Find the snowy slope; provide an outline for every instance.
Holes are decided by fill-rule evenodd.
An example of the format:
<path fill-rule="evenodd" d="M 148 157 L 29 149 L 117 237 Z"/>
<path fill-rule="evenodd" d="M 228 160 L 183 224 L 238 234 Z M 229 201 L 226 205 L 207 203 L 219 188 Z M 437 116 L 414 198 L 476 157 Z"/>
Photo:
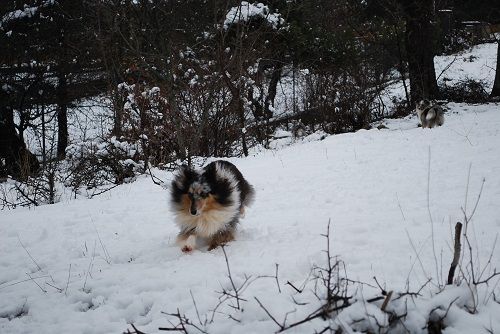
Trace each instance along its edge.
<path fill-rule="evenodd" d="M 497 43 L 484 43 L 473 47 L 455 55 L 443 56 L 439 56 L 435 57 L 436 74 L 440 84 L 452 85 L 468 79 L 476 80 L 484 83 L 486 92 L 490 92 L 492 88 L 495 76 L 496 62 Z"/>
<path fill-rule="evenodd" d="M 282 320 L 289 311 L 288 322 L 299 320 L 318 305 L 312 298 L 305 307 L 294 304 L 291 295 L 300 300 L 303 296 L 284 283 L 288 281 L 299 287 L 306 279 L 313 264 L 324 264 L 326 243 L 322 235 L 331 219 L 331 251 L 345 261 L 348 278 L 373 283 L 373 275 L 388 288 L 403 291 L 408 277 L 411 287 L 419 287 L 430 277 L 443 283 L 451 260 L 452 229 L 456 221 L 462 221 L 469 167 L 470 173 L 467 212 L 471 212 L 484 178 L 485 182 L 480 201 L 472 221 L 472 241 L 474 249 L 479 249 L 478 264 L 485 266 L 500 228 L 500 106 L 496 104 L 474 106 L 451 103 L 443 128 L 419 129 L 415 117 L 389 121 L 385 130 L 365 130 L 292 145 L 278 151 L 261 151 L 246 159 L 231 159 L 256 188 L 257 199 L 241 224 L 238 239 L 227 247 L 232 275 L 238 286 L 246 276 L 274 275 L 278 263 L 281 294 L 273 277 L 257 279 L 243 292 L 243 312 L 234 310 L 226 302 L 213 315 L 216 320 L 205 328 L 210 333 L 270 333 L 279 329 L 253 298 L 258 298 L 275 317 Z M 168 327 L 170 317 L 161 312 L 181 312 L 197 323 L 193 295 L 201 318 L 211 317 L 221 290 L 231 288 L 222 249 L 207 252 L 204 248 L 186 256 L 173 244 L 177 232 L 168 204 L 168 192 L 145 176 L 133 183 L 120 186 L 92 200 L 76 200 L 30 209 L 19 209 L 0 212 L 0 333 L 122 333 L 132 323 L 147 333 L 158 332 L 158 327 Z M 457 324 L 448 328 L 449 333 L 480 333 L 486 326 L 500 332 L 499 306 L 490 300 L 477 316 L 456 314 Z M 438 275 L 432 250 L 431 223 L 427 209 L 427 189 L 430 150 L 430 211 L 432 215 Z M 289 331 L 300 333 L 322 329 L 322 319 Z M 500 254 L 495 250 L 487 273 L 500 266 Z M 173 177 L 170 173 L 155 171 L 166 182 Z M 363 294 L 374 296 L 378 291 L 364 287 Z M 419 254 L 417 264 L 412 243 Z M 229 319 L 227 313 L 240 321 Z"/>

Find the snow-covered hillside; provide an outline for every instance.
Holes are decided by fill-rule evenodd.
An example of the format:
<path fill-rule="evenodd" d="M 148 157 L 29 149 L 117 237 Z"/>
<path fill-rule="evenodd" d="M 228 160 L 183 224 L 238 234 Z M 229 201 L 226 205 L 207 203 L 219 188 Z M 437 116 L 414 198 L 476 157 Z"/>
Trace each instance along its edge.
<path fill-rule="evenodd" d="M 122 333 L 132 323 L 145 332 L 158 332 L 158 327 L 169 327 L 169 317 L 161 312 L 180 312 L 198 323 L 193 297 L 202 320 L 213 315 L 215 320 L 204 328 L 211 333 L 270 333 L 279 329 L 259 305 L 254 296 L 280 321 L 288 314 L 288 322 L 300 320 L 318 304 L 313 299 L 307 300 L 286 282 L 298 287 L 308 278 L 312 265 L 324 265 L 326 244 L 324 234 L 331 220 L 331 252 L 346 262 L 346 277 L 375 285 L 374 277 L 389 290 L 405 291 L 406 280 L 415 290 L 432 276 L 435 283 L 443 283 L 452 258 L 452 232 L 455 222 L 463 220 L 462 208 L 471 213 L 484 178 L 484 187 L 471 226 L 471 241 L 478 252 L 475 264 L 484 268 L 492 251 L 500 225 L 500 106 L 495 104 L 475 106 L 451 104 L 443 127 L 430 130 L 418 128 L 415 117 L 387 122 L 388 129 L 365 130 L 292 145 L 278 151 L 261 151 L 246 159 L 231 159 L 256 188 L 258 198 L 241 224 L 237 240 L 226 247 L 233 278 L 238 286 L 248 276 L 275 275 L 277 263 L 280 294 L 275 278 L 259 278 L 243 291 L 243 313 L 225 303 L 212 313 L 222 289 L 232 290 L 222 249 L 208 252 L 204 248 L 186 256 L 173 244 L 177 231 L 168 203 L 168 191 L 156 185 L 146 175 L 133 183 L 120 186 L 92 200 L 74 200 L 47 206 L 1 212 L 0 261 L 0 333 Z M 460 319 L 449 333 L 478 333 L 486 327 L 500 332 L 499 306 L 490 297 L 487 305 L 479 304 L 479 316 L 454 314 Z M 323 320 L 317 320 L 291 330 L 300 333 L 323 329 Z M 500 258 L 496 249 L 484 276 L 500 266 Z M 377 295 L 380 291 L 364 286 L 362 293 L 367 297 Z M 157 171 L 157 175 L 167 182 L 172 174 Z M 422 295 L 427 296 L 435 286 L 427 285 Z M 292 296 L 299 302 L 309 302 L 301 307 L 294 303 Z M 430 187 L 427 193 L 429 165 L 430 169 Z M 432 229 L 436 258 L 432 250 Z M 432 222 L 427 210 L 427 194 Z M 459 327 L 465 322 L 470 327 Z"/>
<path fill-rule="evenodd" d="M 436 73 L 440 84 L 454 85 L 458 82 L 470 79 L 482 82 L 485 86 L 485 90 L 489 93 L 493 85 L 495 75 L 497 43 L 487 43 L 475 46 L 472 48 L 454 55 L 444 56 L 436 56 L 435 61 Z"/>

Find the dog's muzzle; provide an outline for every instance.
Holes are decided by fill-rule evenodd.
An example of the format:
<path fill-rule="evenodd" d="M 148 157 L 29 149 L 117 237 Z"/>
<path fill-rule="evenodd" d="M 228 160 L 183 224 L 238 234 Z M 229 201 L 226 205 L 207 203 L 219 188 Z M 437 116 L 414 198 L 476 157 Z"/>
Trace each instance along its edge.
<path fill-rule="evenodd" d="M 195 201 L 192 201 L 191 204 L 190 211 L 191 215 L 196 216 L 198 215 L 198 210 L 197 210 Z"/>

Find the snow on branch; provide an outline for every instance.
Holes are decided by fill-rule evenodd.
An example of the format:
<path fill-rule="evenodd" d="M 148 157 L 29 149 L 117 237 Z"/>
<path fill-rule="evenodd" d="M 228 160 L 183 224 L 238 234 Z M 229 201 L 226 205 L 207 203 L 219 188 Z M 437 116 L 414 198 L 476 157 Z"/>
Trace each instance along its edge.
<path fill-rule="evenodd" d="M 41 2 L 43 3 L 39 6 L 28 7 L 30 6 L 25 5 L 23 9 L 20 9 L 12 11 L 8 13 L 3 16 L 0 22 L 0 28 L 2 24 L 7 23 L 12 20 L 26 18 L 30 18 L 34 16 L 39 9 L 43 7 L 47 7 L 51 5 L 54 5 L 55 1 L 56 0 L 48 0 Z"/>
<path fill-rule="evenodd" d="M 276 29 L 284 24 L 284 20 L 279 13 L 270 13 L 269 7 L 261 3 L 254 3 L 252 4 L 246 1 L 242 1 L 240 5 L 235 7 L 231 8 L 226 15 L 223 26 L 225 30 L 229 28 L 230 25 L 242 22 L 247 22 L 253 18 L 262 18 L 267 21 L 272 28 Z"/>

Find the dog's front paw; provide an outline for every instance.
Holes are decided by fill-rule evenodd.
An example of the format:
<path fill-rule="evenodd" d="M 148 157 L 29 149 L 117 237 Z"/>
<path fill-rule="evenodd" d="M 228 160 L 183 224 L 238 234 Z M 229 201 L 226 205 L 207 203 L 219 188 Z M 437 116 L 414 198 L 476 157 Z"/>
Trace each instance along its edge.
<path fill-rule="evenodd" d="M 190 245 L 186 245 L 182 247 L 181 250 L 184 253 L 191 253 L 193 251 L 193 247 L 189 246 Z"/>

